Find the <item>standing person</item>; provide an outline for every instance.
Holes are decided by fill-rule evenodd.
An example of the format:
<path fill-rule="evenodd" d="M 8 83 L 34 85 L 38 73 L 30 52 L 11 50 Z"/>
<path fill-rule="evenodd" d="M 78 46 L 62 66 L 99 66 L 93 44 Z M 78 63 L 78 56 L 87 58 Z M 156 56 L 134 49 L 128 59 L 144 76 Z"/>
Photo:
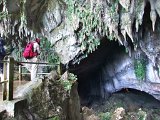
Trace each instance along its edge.
<path fill-rule="evenodd" d="M 3 65 L 2 61 L 4 58 L 6 54 L 6 52 L 4 46 L 4 42 L 3 38 L 0 38 L 0 62 L 1 60 L 0 65 L 0 77 L 2 82 L 3 78 Z"/>
<path fill-rule="evenodd" d="M 32 57 L 28 57 L 28 58 L 25 57 L 26 58 L 26 62 L 36 62 L 37 63 L 38 61 L 38 56 L 40 53 L 40 39 L 38 38 L 36 38 L 35 41 L 29 43 L 32 44 L 33 48 L 33 54 L 32 52 L 33 56 Z M 26 70 L 30 71 L 31 75 L 31 81 L 36 81 L 37 74 L 38 68 L 38 64 L 34 64 L 27 63 L 23 65 L 28 69 Z M 25 50 L 24 49 L 23 56 L 25 55 L 24 54 Z"/>

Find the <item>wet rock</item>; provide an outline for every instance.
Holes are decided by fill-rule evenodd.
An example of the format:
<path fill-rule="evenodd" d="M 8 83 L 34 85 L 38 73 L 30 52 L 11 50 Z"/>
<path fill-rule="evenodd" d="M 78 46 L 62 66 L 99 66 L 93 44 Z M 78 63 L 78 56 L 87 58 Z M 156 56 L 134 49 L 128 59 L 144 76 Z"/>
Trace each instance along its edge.
<path fill-rule="evenodd" d="M 116 109 L 111 117 L 111 120 L 122 120 L 124 115 L 125 115 L 125 109 L 121 107 Z"/>

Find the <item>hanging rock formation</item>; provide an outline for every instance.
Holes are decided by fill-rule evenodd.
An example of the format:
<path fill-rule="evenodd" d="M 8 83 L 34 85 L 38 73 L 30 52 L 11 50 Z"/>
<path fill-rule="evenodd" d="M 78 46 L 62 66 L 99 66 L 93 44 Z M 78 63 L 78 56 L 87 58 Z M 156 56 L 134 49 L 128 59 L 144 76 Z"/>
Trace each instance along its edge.
<path fill-rule="evenodd" d="M 3 0 L 0 2 L 3 9 L 0 10 L 1 14 L 3 15 L 0 20 L 0 34 L 7 39 L 11 38 L 18 40 L 29 40 L 36 36 L 43 35 L 55 46 L 55 50 L 58 54 L 63 64 L 67 64 L 72 60 L 79 61 L 84 58 L 89 54 L 96 50 L 98 45 L 100 45 L 100 40 L 107 35 L 107 39 L 116 40 L 128 50 L 129 54 L 126 59 L 122 57 L 122 64 L 120 60 L 121 57 L 117 58 L 120 61 L 116 61 L 119 66 L 117 66 L 117 70 L 119 67 L 122 71 L 126 71 L 126 76 L 120 76 L 115 78 L 115 74 L 119 74 L 114 72 L 114 74 L 110 82 L 106 80 L 106 92 L 113 92 L 118 89 L 125 87 L 129 87 L 147 92 L 152 95 L 156 98 L 160 100 L 159 77 L 159 68 L 160 64 L 159 59 L 159 32 L 160 32 L 158 28 L 159 24 L 160 8 L 160 2 L 157 0 L 121 0 L 117 1 L 113 0 L 109 0 L 105 1 L 101 0 L 82 0 L 80 1 L 74 0 L 20 0 L 22 1 L 16 0 L 12 1 L 10 0 Z M 125 70 L 130 62 L 129 62 L 131 58 L 133 63 L 133 56 L 138 53 L 138 51 L 144 55 L 142 56 L 146 56 L 145 60 L 148 61 L 147 66 L 147 74 L 146 78 L 140 86 L 138 82 L 137 78 L 134 72 L 133 65 L 131 65 L 127 71 Z M 133 43 L 134 51 L 130 46 L 129 42 Z M 128 79 L 128 75 L 127 74 L 131 75 L 132 80 Z M 109 72 L 108 67 L 107 66 L 105 72 Z M 108 85 L 112 84 L 113 82 L 115 86 L 113 87 Z M 127 58 L 128 62 L 124 63 Z M 81 57 L 77 56 L 81 54 Z M 128 73 L 132 72 L 132 74 Z M 138 87 L 143 86 L 140 88 Z"/>

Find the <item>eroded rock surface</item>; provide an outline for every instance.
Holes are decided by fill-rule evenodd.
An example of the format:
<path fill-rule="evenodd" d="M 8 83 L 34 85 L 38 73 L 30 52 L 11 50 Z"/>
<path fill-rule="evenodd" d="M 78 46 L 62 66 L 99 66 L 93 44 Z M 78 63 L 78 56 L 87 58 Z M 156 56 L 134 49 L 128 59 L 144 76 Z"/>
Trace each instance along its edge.
<path fill-rule="evenodd" d="M 1 36 L 5 36 L 8 41 L 13 39 L 17 40 L 29 40 L 30 38 L 38 36 L 39 34 L 44 36 L 48 38 L 55 47 L 56 51 L 60 57 L 62 63 L 65 64 L 74 59 L 79 54 L 84 52 L 88 49 L 91 49 L 90 52 L 93 52 L 97 47 L 99 45 L 98 41 L 105 36 L 116 40 L 127 49 L 130 55 L 117 55 L 114 62 L 110 63 L 104 69 L 105 73 L 105 86 L 106 92 L 114 92 L 122 88 L 132 88 L 144 91 L 152 95 L 156 98 L 160 100 L 159 75 L 159 52 L 160 52 L 158 39 L 159 41 L 159 21 L 158 17 L 160 13 L 160 2 L 157 0 L 134 0 L 130 2 L 129 0 L 126 1 L 122 0 L 118 1 L 109 0 L 105 1 L 101 0 L 95 1 L 97 0 L 86 1 L 88 0 L 80 1 L 71 1 L 68 4 L 67 1 L 57 0 L 25 0 L 21 1 L 15 0 L 14 1 L 6 0 L 6 2 L 0 2 L 2 6 L 1 12 L 5 12 L 8 16 L 11 12 L 11 16 L 5 17 L 0 22 L 0 30 Z M 134 65 L 135 56 L 139 56 L 139 53 L 146 58 L 143 58 L 147 61 L 146 68 L 146 76 L 144 80 L 139 83 L 135 74 Z M 93 25 L 92 21 L 84 28 L 86 22 L 83 18 L 82 13 L 90 15 L 93 21 L 97 17 L 97 22 L 92 30 L 88 29 L 91 24 Z M 79 8 L 80 14 L 75 14 L 74 8 Z M 88 41 L 89 35 L 93 36 L 95 41 Z M 77 33 L 80 31 L 86 33 L 81 36 Z M 131 49 L 130 42 L 133 44 L 134 50 Z M 85 4 L 89 5 L 89 13 L 88 9 Z M 87 16 L 85 16 L 87 20 L 89 20 Z M 87 45 L 83 45 L 86 41 Z M 68 8 L 70 12 L 67 13 Z M 90 46 L 91 48 L 86 48 Z M 95 43 L 97 46 L 94 46 Z M 92 16 L 96 15 L 96 17 Z"/>

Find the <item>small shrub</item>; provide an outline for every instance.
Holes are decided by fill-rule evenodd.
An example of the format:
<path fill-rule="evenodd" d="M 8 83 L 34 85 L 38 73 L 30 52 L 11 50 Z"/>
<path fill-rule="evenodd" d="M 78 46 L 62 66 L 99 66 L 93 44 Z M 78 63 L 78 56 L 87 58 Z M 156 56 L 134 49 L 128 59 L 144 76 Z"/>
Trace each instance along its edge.
<path fill-rule="evenodd" d="M 145 79 L 146 71 L 146 61 L 143 59 L 137 59 L 139 60 L 135 60 L 134 64 L 134 68 L 136 77 L 140 80 L 144 80 Z"/>
<path fill-rule="evenodd" d="M 141 110 L 141 108 L 138 112 L 138 120 L 146 120 L 147 116 L 147 113 L 144 111 Z"/>
<path fill-rule="evenodd" d="M 101 120 L 110 120 L 111 118 L 111 113 L 107 112 L 105 113 L 100 113 L 99 116 Z"/>
<path fill-rule="evenodd" d="M 59 120 L 61 119 L 57 116 L 54 117 L 47 120 Z"/>
<path fill-rule="evenodd" d="M 73 82 L 77 80 L 77 76 L 71 73 L 69 73 L 68 80 L 63 80 L 61 81 L 63 85 L 65 90 L 68 91 L 70 90 Z"/>

